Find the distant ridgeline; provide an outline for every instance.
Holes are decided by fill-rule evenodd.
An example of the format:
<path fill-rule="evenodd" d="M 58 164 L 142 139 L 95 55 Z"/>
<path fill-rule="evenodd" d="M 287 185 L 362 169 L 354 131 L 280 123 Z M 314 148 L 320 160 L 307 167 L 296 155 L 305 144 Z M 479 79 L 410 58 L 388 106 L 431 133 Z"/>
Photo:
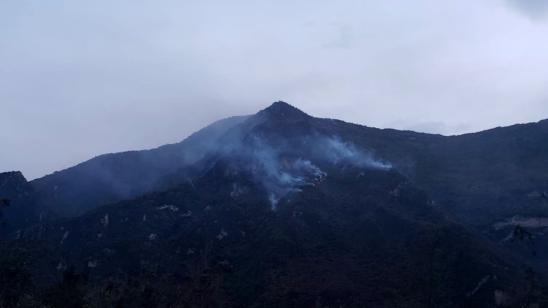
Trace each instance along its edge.
<path fill-rule="evenodd" d="M 335 307 L 481 307 L 547 305 L 548 249 L 548 121 L 524 124 L 457 136 L 446 136 L 368 127 L 330 119 L 315 118 L 281 101 L 253 115 L 228 118 L 214 123 L 178 143 L 147 150 L 103 155 L 28 183 L 20 172 L 0 173 L 0 206 L 3 255 L 0 259 L 0 275 L 15 277 L 11 281 L 0 278 L 0 307 L 22 305 L 121 307 L 314 306 Z"/>

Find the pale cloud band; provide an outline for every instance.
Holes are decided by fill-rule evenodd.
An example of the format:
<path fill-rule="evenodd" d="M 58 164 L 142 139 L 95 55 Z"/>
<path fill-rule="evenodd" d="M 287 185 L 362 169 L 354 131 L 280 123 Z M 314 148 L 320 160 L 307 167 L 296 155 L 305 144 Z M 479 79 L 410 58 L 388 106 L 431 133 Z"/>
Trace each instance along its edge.
<path fill-rule="evenodd" d="M 540 18 L 544 19 L 548 13 L 548 0 L 507 0 L 509 3 L 524 13 L 533 18 Z"/>

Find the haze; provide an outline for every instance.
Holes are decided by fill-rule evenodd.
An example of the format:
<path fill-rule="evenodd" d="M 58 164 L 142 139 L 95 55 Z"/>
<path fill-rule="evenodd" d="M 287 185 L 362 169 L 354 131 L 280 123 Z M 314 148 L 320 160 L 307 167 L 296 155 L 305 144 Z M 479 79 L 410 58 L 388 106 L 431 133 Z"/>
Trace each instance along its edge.
<path fill-rule="evenodd" d="M 147 148 L 178 141 L 216 119 L 255 112 L 278 100 L 284 100 L 315 116 L 337 118 L 370 126 L 404 129 L 443 134 L 457 134 L 517 123 L 536 121 L 548 116 L 548 0 L 372 1 L 120 1 L 3 0 L 0 6 L 0 171 L 20 170 L 30 179 L 67 167 L 102 153 Z"/>

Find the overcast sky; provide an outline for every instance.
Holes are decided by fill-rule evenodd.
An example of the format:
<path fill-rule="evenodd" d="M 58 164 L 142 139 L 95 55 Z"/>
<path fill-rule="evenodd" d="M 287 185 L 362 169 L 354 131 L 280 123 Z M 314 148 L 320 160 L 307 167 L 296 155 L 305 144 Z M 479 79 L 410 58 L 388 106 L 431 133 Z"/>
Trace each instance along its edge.
<path fill-rule="evenodd" d="M 216 1 L 112 0 L 0 0 L 0 171 L 21 170 L 30 179 L 67 167 L 102 153 L 149 148 L 178 141 L 210 122 L 227 116 L 253 113 L 277 100 L 284 100 L 315 116 L 337 118 L 370 126 L 389 127 L 447 134 L 457 134 L 520 122 L 537 121 L 548 116 L 548 0 L 410 0 L 393 1 L 337 0 Z"/>

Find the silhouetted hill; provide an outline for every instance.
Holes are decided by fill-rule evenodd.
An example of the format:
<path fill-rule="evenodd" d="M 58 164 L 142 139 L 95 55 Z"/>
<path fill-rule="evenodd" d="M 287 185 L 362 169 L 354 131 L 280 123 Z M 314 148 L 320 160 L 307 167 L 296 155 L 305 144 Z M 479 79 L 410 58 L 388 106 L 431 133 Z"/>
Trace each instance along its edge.
<path fill-rule="evenodd" d="M 42 222 L 13 234 L 13 241 L 3 243 L 5 254 L 28 264 L 18 267 L 22 277 L 33 276 L 26 284 L 42 291 L 32 293 L 38 302 L 57 306 L 69 298 L 94 306 L 186 306 L 190 307 L 245 306 L 442 307 L 526 305 L 547 301 L 542 294 L 546 280 L 543 271 L 548 261 L 545 234 L 548 229 L 548 122 L 518 125 L 458 136 L 445 136 L 367 127 L 336 120 L 315 118 L 286 103 L 277 102 L 254 115 L 220 120 L 179 143 L 150 150 L 105 155 L 31 182 L 33 200 L 67 218 Z"/>
<path fill-rule="evenodd" d="M 46 212 L 37 202 L 33 189 L 23 176 L 21 172 L 17 171 L 0 173 L 0 240 L 8 234 L 20 228 L 37 223 L 43 218 L 45 218 Z"/>
<path fill-rule="evenodd" d="M 278 138 L 284 142 L 277 142 L 275 146 L 286 145 L 288 140 L 293 140 L 292 146 L 301 150 L 309 150 L 304 139 L 334 138 L 387 162 L 417 185 L 431 194 L 435 202 L 456 220 L 491 234 L 498 241 L 508 237 L 492 231 L 495 223 L 513 219 L 517 216 L 535 219 L 548 219 L 548 198 L 543 197 L 548 191 L 548 145 L 548 121 L 497 128 L 477 133 L 449 137 L 389 129 L 378 129 L 344 122 L 338 120 L 314 118 L 284 102 L 277 102 L 253 116 L 231 118 L 215 123 L 178 144 L 165 146 L 154 150 L 129 152 L 101 156 L 79 165 L 32 182 L 43 203 L 62 216 L 72 216 L 99 205 L 135 197 L 147 192 L 165 189 L 187 180 L 202 168 L 198 163 L 201 158 L 236 149 L 245 136 L 261 136 L 265 139 Z M 537 261 L 548 260 L 548 253 L 541 241 L 535 252 Z M 540 239 L 545 231 L 543 227 L 534 230 Z"/>
<path fill-rule="evenodd" d="M 73 216 L 81 214 L 90 209 L 100 205 L 134 197 L 155 189 L 158 182 L 162 177 L 180 168 L 190 165 L 199 159 L 215 146 L 216 140 L 229 128 L 242 122 L 247 117 L 231 117 L 214 123 L 192 135 L 180 143 L 166 145 L 152 150 L 134 151 L 102 155 L 75 166 L 32 181 L 31 183 L 45 205 L 60 216 Z"/>
<path fill-rule="evenodd" d="M 79 218 L 61 221 L 25 231 L 16 245 L 27 249 L 27 258 L 34 260 L 29 267 L 38 284 L 51 284 L 69 269 L 86 277 L 80 286 L 91 302 L 102 307 L 187 306 L 191 307 L 236 306 L 298 307 L 319 305 L 324 306 L 410 307 L 475 305 L 486 307 L 495 305 L 494 292 L 504 294 L 510 303 L 527 295 L 525 272 L 510 259 L 502 256 L 488 244 L 447 220 L 430 205 L 428 197 L 394 170 L 320 161 L 310 162 L 311 173 L 303 172 L 288 190 L 274 190 L 285 194 L 273 203 L 272 190 L 277 183 L 266 184 L 256 178 L 270 175 L 262 160 L 218 159 L 206 173 L 185 184 L 165 192 L 149 194 L 137 199 L 99 208 Z M 297 177 L 300 162 L 287 159 L 288 168 L 283 167 L 289 177 Z"/>
<path fill-rule="evenodd" d="M 314 118 L 284 102 L 278 102 L 251 117 L 234 117 L 217 122 L 179 143 L 160 147 L 152 150 L 127 152 L 103 155 L 62 171 L 35 180 L 31 182 L 44 204 L 62 216 L 72 216 L 80 214 L 91 208 L 104 204 L 134 197 L 147 192 L 157 190 L 164 186 L 167 177 L 170 182 L 174 173 L 183 172 L 204 156 L 210 155 L 231 146 L 250 130 L 270 129 L 283 131 L 286 137 L 294 135 L 314 135 L 337 136 L 342 140 L 354 143 L 370 152 L 379 152 L 386 156 L 388 160 L 397 161 L 415 160 L 419 153 L 433 141 L 443 138 L 440 136 L 409 132 L 371 128 L 335 120 Z"/>

